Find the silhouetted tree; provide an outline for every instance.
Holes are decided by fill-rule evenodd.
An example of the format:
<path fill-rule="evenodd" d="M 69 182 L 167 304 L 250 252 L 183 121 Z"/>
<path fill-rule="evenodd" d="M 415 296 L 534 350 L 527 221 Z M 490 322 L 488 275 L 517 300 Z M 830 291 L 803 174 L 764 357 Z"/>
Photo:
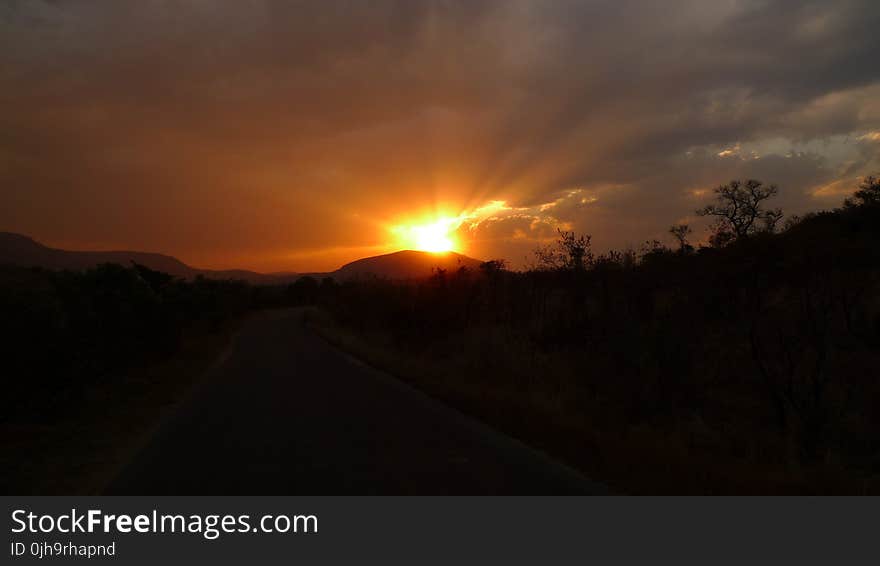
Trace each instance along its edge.
<path fill-rule="evenodd" d="M 844 201 L 844 207 L 849 208 L 860 206 L 875 206 L 880 205 L 880 177 L 872 176 L 868 176 L 860 183 L 859 188 L 852 196 Z"/>
<path fill-rule="evenodd" d="M 544 271 L 562 269 L 562 264 L 560 255 L 554 244 L 538 245 L 533 251 L 534 260 L 531 264 L 530 269 L 538 271 Z"/>
<path fill-rule="evenodd" d="M 787 217 L 782 229 L 783 231 L 787 231 L 793 228 L 799 224 L 803 221 L 802 217 L 798 215 L 791 215 Z"/>
<path fill-rule="evenodd" d="M 486 275 L 491 278 L 497 277 L 497 275 L 507 269 L 508 262 L 503 259 L 494 259 L 480 263 L 480 270 Z"/>
<path fill-rule="evenodd" d="M 591 249 L 591 235 L 578 235 L 573 231 L 557 230 L 559 236 L 555 243 L 535 249 L 534 253 L 537 270 L 554 270 L 563 269 L 577 271 L 582 271 L 593 262 L 593 255 Z"/>
<path fill-rule="evenodd" d="M 692 228 L 687 224 L 678 224 L 670 227 L 669 232 L 675 239 L 677 241 L 679 248 L 679 253 L 684 254 L 693 251 L 693 247 L 688 243 L 688 238 L 693 232 Z"/>
<path fill-rule="evenodd" d="M 586 266 L 592 263 L 593 257 L 591 250 L 591 235 L 576 235 L 575 232 L 569 232 L 558 230 L 560 236 L 559 245 L 564 253 L 565 261 L 565 267 L 575 270 L 584 270 Z"/>
<path fill-rule="evenodd" d="M 697 211 L 700 216 L 710 216 L 715 218 L 714 232 L 710 239 L 713 246 L 721 247 L 735 240 L 747 237 L 761 231 L 773 232 L 783 215 L 781 209 L 764 209 L 764 201 L 778 194 L 778 187 L 774 185 L 764 186 L 762 182 L 756 180 L 740 181 L 734 180 L 715 189 L 717 204 L 709 205 Z"/>
<path fill-rule="evenodd" d="M 651 240 L 648 240 L 643 243 L 640 248 L 642 259 L 659 256 L 669 252 L 669 249 L 664 246 L 659 240 L 655 239 Z"/>
<path fill-rule="evenodd" d="M 173 277 L 169 274 L 151 269 L 148 267 L 132 261 L 131 263 L 138 274 L 155 292 L 159 292 L 173 281 Z"/>

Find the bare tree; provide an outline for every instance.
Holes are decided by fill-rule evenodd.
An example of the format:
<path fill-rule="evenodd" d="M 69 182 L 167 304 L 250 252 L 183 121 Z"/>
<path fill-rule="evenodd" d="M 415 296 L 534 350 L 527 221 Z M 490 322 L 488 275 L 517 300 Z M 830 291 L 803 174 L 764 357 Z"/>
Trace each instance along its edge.
<path fill-rule="evenodd" d="M 689 225 L 684 223 L 671 226 L 669 232 L 675 239 L 679 246 L 679 254 L 685 254 L 693 250 L 693 246 L 689 245 L 688 238 L 693 232 Z"/>
<path fill-rule="evenodd" d="M 762 182 L 755 180 L 740 181 L 734 180 L 715 189 L 717 203 L 696 211 L 701 216 L 715 217 L 714 232 L 711 238 L 712 244 L 719 247 L 762 231 L 773 232 L 783 215 L 781 209 L 764 209 L 764 201 L 778 194 L 778 187 L 774 185 L 764 186 Z"/>

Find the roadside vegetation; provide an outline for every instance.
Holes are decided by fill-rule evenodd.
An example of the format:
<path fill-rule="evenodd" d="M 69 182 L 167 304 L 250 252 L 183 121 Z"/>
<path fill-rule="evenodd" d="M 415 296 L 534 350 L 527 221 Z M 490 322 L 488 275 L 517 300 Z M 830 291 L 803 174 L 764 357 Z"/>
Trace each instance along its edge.
<path fill-rule="evenodd" d="M 880 255 L 880 183 L 870 177 L 841 209 L 785 220 L 781 210 L 769 208 L 777 188 L 754 181 L 734 182 L 716 189 L 717 203 L 698 212 L 715 220 L 708 246 L 695 249 L 688 225 L 670 228 L 672 247 L 648 241 L 642 249 L 593 254 L 590 236 L 561 231 L 557 242 L 536 251 L 534 268 L 526 272 L 508 272 L 502 259 L 484 263 L 480 271 L 439 272 L 417 285 L 374 280 L 321 288 L 312 282 L 298 282 L 303 301 L 320 303 L 326 315 L 314 323 L 332 340 L 464 410 L 564 460 L 619 491 L 641 493 L 875 493 L 880 490 Z"/>
<path fill-rule="evenodd" d="M 242 318 L 253 308 L 279 306 L 284 300 L 283 289 L 253 288 L 241 282 L 200 279 L 185 282 L 139 265 L 124 266 L 108 264 L 83 272 L 59 272 L 0 265 L 0 350 L 2 390 L 0 402 L 0 487 L 4 493 L 73 494 L 96 493 L 137 447 L 139 441 L 155 427 L 164 411 L 181 399 L 229 343 L 230 338 Z"/>

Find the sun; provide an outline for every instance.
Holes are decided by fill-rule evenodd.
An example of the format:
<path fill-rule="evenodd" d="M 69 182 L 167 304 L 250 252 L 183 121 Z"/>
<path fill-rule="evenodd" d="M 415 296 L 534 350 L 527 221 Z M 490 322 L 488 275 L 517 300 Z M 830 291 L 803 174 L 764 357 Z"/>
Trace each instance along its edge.
<path fill-rule="evenodd" d="M 459 223 L 457 218 L 441 218 L 432 222 L 424 224 L 396 226 L 392 230 L 397 236 L 401 245 L 407 248 L 425 252 L 440 253 L 454 251 L 457 246 L 452 234 Z"/>
<path fill-rule="evenodd" d="M 444 252 L 451 251 L 454 245 L 449 234 L 449 226 L 442 221 L 431 224 L 413 227 L 413 233 L 415 240 L 416 247 L 421 251 L 434 252 Z"/>

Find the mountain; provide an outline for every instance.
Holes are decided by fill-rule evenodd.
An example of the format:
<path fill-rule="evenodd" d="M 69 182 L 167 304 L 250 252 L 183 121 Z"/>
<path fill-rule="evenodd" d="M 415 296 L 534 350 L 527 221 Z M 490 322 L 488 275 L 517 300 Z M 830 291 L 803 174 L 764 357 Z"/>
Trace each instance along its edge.
<path fill-rule="evenodd" d="M 288 272 L 267 274 L 243 270 L 208 270 L 192 267 L 171 256 L 155 253 L 131 251 L 70 251 L 47 247 L 24 235 L 0 231 L 0 263 L 59 270 L 83 270 L 105 263 L 115 263 L 127 266 L 134 262 L 179 278 L 191 279 L 201 275 L 207 278 L 244 280 L 257 284 L 285 284 L 307 275 Z M 482 262 L 455 252 L 436 253 L 407 250 L 384 255 L 365 258 L 349 263 L 330 273 L 309 273 L 314 278 L 331 277 L 339 281 L 376 277 L 385 279 L 406 280 L 428 277 L 438 268 L 453 272 L 462 267 L 477 270 Z"/>
<path fill-rule="evenodd" d="M 47 247 L 26 236 L 7 232 L 0 232 L 0 264 L 12 264 L 30 267 L 34 266 L 59 270 L 84 270 L 103 263 L 115 263 L 127 266 L 134 262 L 179 278 L 191 279 L 199 275 L 214 279 L 239 279 L 262 284 L 289 282 L 296 279 L 299 275 L 291 273 L 265 274 L 243 270 L 209 270 L 194 268 L 173 257 L 164 254 L 130 251 L 70 251 Z"/>
<path fill-rule="evenodd" d="M 375 277 L 395 280 L 416 279 L 430 276 L 438 268 L 453 272 L 462 267 L 477 270 L 482 262 L 478 260 L 453 252 L 436 253 L 419 251 L 406 250 L 389 254 L 360 259 L 345 265 L 330 275 L 338 280 L 345 280 Z"/>

